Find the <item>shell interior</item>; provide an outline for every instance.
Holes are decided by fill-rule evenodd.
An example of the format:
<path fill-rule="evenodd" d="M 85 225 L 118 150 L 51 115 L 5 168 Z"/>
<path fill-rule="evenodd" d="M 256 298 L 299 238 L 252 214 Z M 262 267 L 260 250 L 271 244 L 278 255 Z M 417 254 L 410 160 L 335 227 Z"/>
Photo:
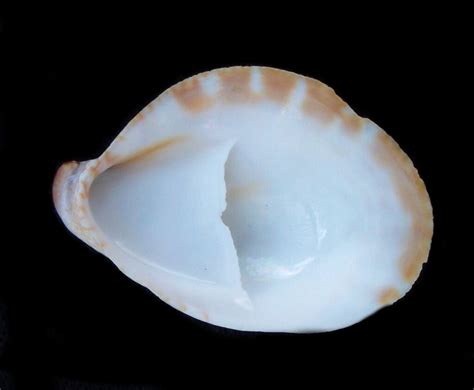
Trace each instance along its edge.
<path fill-rule="evenodd" d="M 356 323 L 385 305 L 395 301 L 409 290 L 428 255 L 432 232 L 432 212 L 426 189 L 409 159 L 389 136 L 370 120 L 360 118 L 324 84 L 289 72 L 259 67 L 234 67 L 201 74 L 172 87 L 144 109 L 122 132 L 100 158 L 79 164 L 65 165 L 58 173 L 55 183 L 55 200 L 58 211 L 73 232 L 114 261 L 122 271 L 175 307 L 199 319 L 234 329 L 297 332 L 334 330 Z"/>

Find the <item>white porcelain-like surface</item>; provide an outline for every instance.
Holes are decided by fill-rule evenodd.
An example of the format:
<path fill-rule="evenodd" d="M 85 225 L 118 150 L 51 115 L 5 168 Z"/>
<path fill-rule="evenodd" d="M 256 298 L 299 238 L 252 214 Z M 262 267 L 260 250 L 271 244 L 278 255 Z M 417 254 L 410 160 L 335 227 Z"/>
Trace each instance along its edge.
<path fill-rule="evenodd" d="M 431 205 L 423 184 L 408 158 L 384 132 L 369 120 L 359 118 L 329 88 L 314 80 L 270 68 L 236 67 L 202 74 L 177 85 L 163 94 L 128 125 L 99 159 L 81 163 L 67 163 L 58 172 L 54 186 L 55 204 L 66 225 L 78 236 L 111 259 L 128 276 L 149 288 L 163 300 L 192 316 L 217 325 L 244 330 L 299 332 L 334 330 L 354 324 L 405 294 L 410 288 L 427 257 L 432 233 Z"/>

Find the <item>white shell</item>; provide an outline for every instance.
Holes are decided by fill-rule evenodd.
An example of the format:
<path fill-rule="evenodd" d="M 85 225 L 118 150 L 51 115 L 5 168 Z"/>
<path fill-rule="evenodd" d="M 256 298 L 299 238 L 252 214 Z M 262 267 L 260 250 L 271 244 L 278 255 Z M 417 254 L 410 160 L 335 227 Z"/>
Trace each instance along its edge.
<path fill-rule="evenodd" d="M 334 330 L 354 324 L 405 294 L 414 282 L 428 256 L 433 227 L 431 205 L 425 187 L 410 160 L 390 137 L 370 120 L 358 117 L 329 87 L 315 80 L 277 69 L 258 67 L 233 67 L 200 74 L 175 85 L 161 95 L 134 118 L 99 158 L 81 163 L 66 163 L 57 172 L 53 190 L 55 205 L 66 226 L 81 239 L 109 258 L 130 278 L 147 287 L 167 303 L 194 317 L 220 326 L 243 330 L 301 332 Z"/>

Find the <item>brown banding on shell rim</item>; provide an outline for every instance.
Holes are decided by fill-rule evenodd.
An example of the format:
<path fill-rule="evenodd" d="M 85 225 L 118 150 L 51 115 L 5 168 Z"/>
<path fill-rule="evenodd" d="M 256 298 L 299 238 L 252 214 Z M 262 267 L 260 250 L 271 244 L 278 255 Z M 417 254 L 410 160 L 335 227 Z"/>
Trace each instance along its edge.
<path fill-rule="evenodd" d="M 306 88 L 301 107 L 303 113 L 324 122 L 339 119 L 349 133 L 359 134 L 370 121 L 352 112 L 344 101 L 336 95 L 333 89 L 318 81 L 286 71 L 265 67 L 231 67 L 198 74 L 171 87 L 136 115 L 114 142 L 125 142 L 127 133 L 133 126 L 146 118 L 152 106 L 156 106 L 163 96 L 170 95 L 188 112 L 196 113 L 214 106 L 217 102 L 229 104 L 244 102 L 252 104 L 264 99 L 284 105 L 294 89 L 298 79 L 303 80 Z M 394 185 L 404 207 L 411 217 L 413 222 L 409 236 L 409 244 L 399 260 L 400 271 L 405 281 L 411 283 L 419 276 L 423 263 L 427 260 L 433 232 L 433 220 L 431 204 L 424 184 L 411 161 L 394 140 L 382 130 L 378 129 L 372 151 L 379 164 L 390 173 Z M 90 183 L 103 171 L 109 167 L 124 161 L 120 156 L 112 156 L 111 150 L 106 150 L 102 156 L 89 166 L 90 177 L 84 188 L 76 188 L 78 201 L 70 206 L 73 214 L 82 209 L 87 201 Z M 77 166 L 77 161 L 63 164 L 56 174 L 53 187 L 53 200 L 58 210 L 62 192 L 67 191 L 66 179 Z M 217 75 L 222 88 L 217 92 L 217 96 L 207 96 L 200 81 L 211 74 Z M 260 72 L 262 84 L 262 91 L 257 93 L 251 89 L 251 74 L 253 68 Z M 137 155 L 146 155 L 148 148 L 143 148 Z"/>

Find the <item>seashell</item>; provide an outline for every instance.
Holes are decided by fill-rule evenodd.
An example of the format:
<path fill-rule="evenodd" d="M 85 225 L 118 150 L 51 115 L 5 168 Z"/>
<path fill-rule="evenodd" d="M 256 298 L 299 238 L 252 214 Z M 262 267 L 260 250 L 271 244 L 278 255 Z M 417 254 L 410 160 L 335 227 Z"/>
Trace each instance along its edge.
<path fill-rule="evenodd" d="M 417 278 L 428 256 L 433 230 L 432 208 L 425 186 L 409 158 L 392 138 L 370 120 L 359 116 L 327 86 L 316 80 L 285 71 L 266 67 L 232 67 L 199 74 L 173 86 L 144 108 L 125 128 L 99 158 L 89 161 L 64 163 L 57 172 L 53 187 L 55 207 L 68 229 L 85 242 L 112 260 L 123 273 L 150 290 L 168 304 L 193 317 L 220 326 L 241 330 L 295 332 L 312 332 L 336 330 L 354 324 L 405 295 Z"/>

